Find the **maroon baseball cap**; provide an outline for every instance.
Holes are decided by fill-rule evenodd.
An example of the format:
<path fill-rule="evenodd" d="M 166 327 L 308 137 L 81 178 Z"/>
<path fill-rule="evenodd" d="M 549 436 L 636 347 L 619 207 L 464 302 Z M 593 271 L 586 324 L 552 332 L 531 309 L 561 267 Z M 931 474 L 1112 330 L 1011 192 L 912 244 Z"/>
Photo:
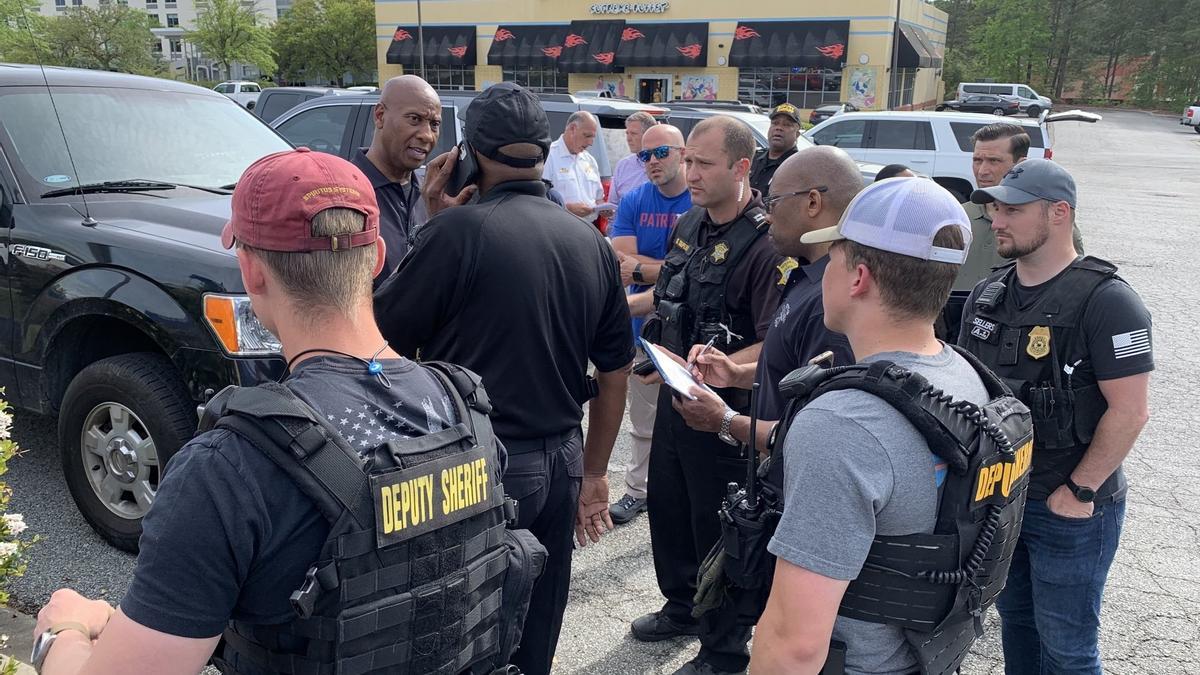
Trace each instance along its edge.
<path fill-rule="evenodd" d="M 373 188 L 361 171 L 348 161 L 329 154 L 299 148 L 264 156 L 248 167 L 237 184 L 232 199 L 232 214 L 222 233 L 221 243 L 228 250 L 237 241 L 257 249 L 281 252 L 302 252 L 322 250 L 340 250 L 373 244 L 379 234 L 379 212 Z M 311 221 L 320 212 L 330 208 L 343 208 L 361 212 L 366 218 L 366 228 L 360 232 L 318 237 L 312 236 Z"/>

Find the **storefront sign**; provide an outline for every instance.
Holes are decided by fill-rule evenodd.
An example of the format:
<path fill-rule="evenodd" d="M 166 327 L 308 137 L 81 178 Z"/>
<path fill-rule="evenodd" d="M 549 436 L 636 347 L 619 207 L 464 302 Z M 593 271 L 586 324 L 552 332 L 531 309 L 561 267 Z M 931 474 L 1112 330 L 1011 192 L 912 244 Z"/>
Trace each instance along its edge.
<path fill-rule="evenodd" d="M 590 8 L 591 14 L 661 14 L 666 12 L 669 8 L 669 2 L 653 2 L 651 3 L 612 3 L 592 4 Z"/>

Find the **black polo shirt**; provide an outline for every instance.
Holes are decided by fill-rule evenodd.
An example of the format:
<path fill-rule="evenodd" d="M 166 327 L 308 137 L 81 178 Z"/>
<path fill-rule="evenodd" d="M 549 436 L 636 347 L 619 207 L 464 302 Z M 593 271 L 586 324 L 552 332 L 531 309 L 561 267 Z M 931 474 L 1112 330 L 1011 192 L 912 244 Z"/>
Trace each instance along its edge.
<path fill-rule="evenodd" d="M 764 149 L 755 154 L 752 163 L 749 176 L 751 187 L 759 191 L 764 197 L 769 194 L 769 184 L 779 166 L 789 157 L 797 152 L 797 147 L 792 147 L 777 159 L 770 159 L 768 149 Z"/>
<path fill-rule="evenodd" d="M 491 188 L 477 203 L 441 211 L 413 235 L 412 252 L 375 294 L 375 312 L 381 331 L 399 353 L 460 364 L 480 374 L 494 406 L 493 425 L 503 439 L 535 439 L 565 432 L 579 425 L 588 392 L 586 379 L 589 360 L 602 372 L 618 370 L 631 362 L 634 356 L 628 307 L 615 252 L 607 240 L 594 228 L 546 198 L 546 185 L 540 181 L 513 181 Z"/>
<path fill-rule="evenodd" d="M 765 339 L 756 374 L 756 381 L 760 383 L 757 410 L 762 420 L 780 420 L 786 403 L 778 390 L 778 384 L 787 374 L 804 365 L 812 358 L 826 351 L 834 351 L 834 365 L 846 365 L 854 363 L 853 353 L 845 336 L 831 331 L 825 326 L 822 298 L 822 276 L 830 258 L 826 255 L 815 262 L 791 269 L 786 263 L 781 267 L 781 283 L 787 286 Z"/>
<path fill-rule="evenodd" d="M 375 281 L 376 288 L 393 272 L 409 249 L 409 241 L 412 231 L 424 224 L 428 216 L 423 204 L 417 176 L 414 172 L 408 184 L 396 183 L 387 178 L 367 157 L 365 148 L 357 151 L 351 160 L 366 176 L 374 189 L 380 212 L 380 232 L 387 246 L 385 265 Z"/>

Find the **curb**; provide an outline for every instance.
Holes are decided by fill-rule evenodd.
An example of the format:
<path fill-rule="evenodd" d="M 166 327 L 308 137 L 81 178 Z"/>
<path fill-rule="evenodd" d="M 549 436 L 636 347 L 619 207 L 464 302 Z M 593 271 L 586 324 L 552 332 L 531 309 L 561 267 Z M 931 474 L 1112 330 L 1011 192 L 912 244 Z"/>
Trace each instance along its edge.
<path fill-rule="evenodd" d="M 8 659 L 16 663 L 18 675 L 36 675 L 35 669 L 22 660 L 28 658 L 32 650 L 33 642 L 33 633 L 36 623 L 36 618 L 7 607 L 0 606 L 0 637 L 6 638 L 0 641 L 0 660 Z"/>

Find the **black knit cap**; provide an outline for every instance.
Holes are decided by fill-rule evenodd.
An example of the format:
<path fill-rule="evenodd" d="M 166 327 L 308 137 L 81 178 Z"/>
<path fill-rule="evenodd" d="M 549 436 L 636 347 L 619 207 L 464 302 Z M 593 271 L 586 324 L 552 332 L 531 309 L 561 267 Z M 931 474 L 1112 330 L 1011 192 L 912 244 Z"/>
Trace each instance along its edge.
<path fill-rule="evenodd" d="M 466 140 L 480 153 L 486 157 L 516 168 L 531 168 L 548 156 L 551 140 L 547 116 L 539 100 L 525 88 L 510 82 L 502 82 L 491 86 L 472 100 L 466 112 L 465 129 Z M 530 143 L 542 148 L 541 159 L 511 157 L 499 151 L 501 147 L 518 143 Z"/>

